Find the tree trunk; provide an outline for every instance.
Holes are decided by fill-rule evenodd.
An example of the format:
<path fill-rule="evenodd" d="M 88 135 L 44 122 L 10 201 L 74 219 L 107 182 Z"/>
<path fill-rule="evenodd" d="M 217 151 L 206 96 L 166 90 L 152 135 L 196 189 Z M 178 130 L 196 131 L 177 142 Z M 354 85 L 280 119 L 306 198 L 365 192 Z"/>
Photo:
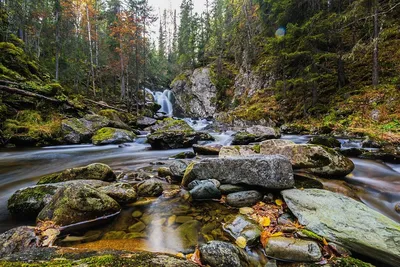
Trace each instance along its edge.
<path fill-rule="evenodd" d="M 121 82 L 120 87 L 121 95 L 121 99 L 124 99 L 125 97 L 125 78 L 124 63 L 122 47 L 121 39 L 120 41 L 120 73 L 121 73 L 120 78 Z"/>
<path fill-rule="evenodd" d="M 374 46 L 373 51 L 373 64 L 372 83 L 375 89 L 378 85 L 379 81 L 379 75 L 378 48 L 379 29 L 378 12 L 378 5 L 377 0 L 375 0 L 374 3 L 374 14 L 373 18 L 374 22 L 374 31 L 373 42 Z"/>
<path fill-rule="evenodd" d="M 58 81 L 59 79 L 59 66 L 60 48 L 60 8 L 60 4 L 58 0 L 56 3 L 55 19 L 56 21 L 56 45 L 55 72 L 55 80 Z"/>
<path fill-rule="evenodd" d="M 87 25 L 89 43 L 90 61 L 91 68 L 92 82 L 93 92 L 94 96 L 96 96 L 95 79 L 94 67 L 93 60 L 92 40 L 91 37 L 91 28 L 90 24 L 89 9 L 87 4 L 86 6 Z"/>

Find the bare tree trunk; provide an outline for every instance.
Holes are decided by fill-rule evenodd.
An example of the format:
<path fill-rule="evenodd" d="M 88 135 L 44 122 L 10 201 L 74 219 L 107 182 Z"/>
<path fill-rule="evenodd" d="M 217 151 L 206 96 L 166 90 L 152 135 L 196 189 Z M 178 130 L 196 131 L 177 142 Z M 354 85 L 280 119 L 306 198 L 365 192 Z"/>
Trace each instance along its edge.
<path fill-rule="evenodd" d="M 146 74 L 146 61 L 147 57 L 146 52 L 147 54 L 146 41 L 146 15 L 144 18 L 144 27 L 143 32 L 144 36 L 143 40 L 144 56 L 143 61 L 144 59 L 143 70 L 143 82 L 142 86 L 143 94 L 143 108 L 145 108 L 146 104 L 146 94 L 145 90 Z"/>
<path fill-rule="evenodd" d="M 121 39 L 120 41 L 120 65 L 121 69 L 120 70 L 121 76 L 120 78 L 121 82 L 120 87 L 121 95 L 121 99 L 124 99 L 125 97 L 125 78 L 124 63 L 122 47 Z"/>
<path fill-rule="evenodd" d="M 90 19 L 89 14 L 89 10 L 88 5 L 86 5 L 86 9 L 88 34 L 89 44 L 90 58 L 91 72 L 92 78 L 92 82 L 93 92 L 94 96 L 96 96 L 95 79 L 95 75 L 94 70 L 92 45 L 91 32 Z"/>
<path fill-rule="evenodd" d="M 56 50 L 55 69 L 55 80 L 58 81 L 59 79 L 59 66 L 60 48 L 60 8 L 60 4 L 58 0 L 56 3 L 55 20 L 56 18 Z"/>
<path fill-rule="evenodd" d="M 378 48 L 379 29 L 378 12 L 378 5 L 377 0 L 375 0 L 374 3 L 374 18 L 373 16 L 374 22 L 374 31 L 373 42 L 374 46 L 373 51 L 373 68 L 372 79 L 372 83 L 375 89 L 378 85 L 379 81 L 379 75 Z"/>

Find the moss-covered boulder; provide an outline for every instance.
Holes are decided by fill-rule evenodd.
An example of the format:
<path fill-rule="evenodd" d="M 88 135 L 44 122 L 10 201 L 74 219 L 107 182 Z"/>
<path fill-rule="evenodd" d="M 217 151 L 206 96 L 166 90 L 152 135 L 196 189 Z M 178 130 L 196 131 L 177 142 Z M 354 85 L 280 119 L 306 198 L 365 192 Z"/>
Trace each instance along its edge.
<path fill-rule="evenodd" d="M 61 126 L 64 139 L 67 143 L 75 144 L 84 143 L 88 143 L 95 132 L 100 129 L 105 127 L 110 126 L 110 120 L 105 117 L 97 115 L 87 115 L 81 119 L 75 118 L 66 119 L 62 121 Z"/>
<path fill-rule="evenodd" d="M 332 137 L 329 137 L 317 136 L 311 138 L 308 143 L 313 144 L 325 146 L 331 148 L 339 148 L 341 147 L 341 143 L 336 138 Z"/>
<path fill-rule="evenodd" d="M 136 137 L 136 136 L 133 132 L 126 130 L 107 127 L 105 127 L 95 132 L 94 136 L 92 138 L 92 143 L 95 145 L 117 144 L 128 142 L 132 142 Z"/>
<path fill-rule="evenodd" d="M 9 230 L 4 233 L 0 234 L 0 259 L 11 254 L 16 253 L 21 251 L 30 250 L 33 248 L 35 248 L 39 240 L 36 236 L 34 227 L 25 226 L 21 226 Z M 0 260 L 0 266 L 11 266 L 9 265 L 3 265 Z"/>
<path fill-rule="evenodd" d="M 107 165 L 100 163 L 95 163 L 87 166 L 68 169 L 61 172 L 51 174 L 42 176 L 39 180 L 37 184 L 43 184 L 56 183 L 74 180 L 89 180 L 87 179 L 106 181 L 115 181 L 116 177 L 114 173 L 111 168 Z"/>
<path fill-rule="evenodd" d="M 195 144 L 193 147 L 194 153 L 198 154 L 199 155 L 218 155 L 222 147 L 222 145 L 200 145 Z"/>
<path fill-rule="evenodd" d="M 343 177 L 352 172 L 354 168 L 354 165 L 352 161 L 330 148 L 317 145 L 308 145 L 298 144 L 288 141 L 277 142 L 276 140 L 269 140 L 261 142 L 260 154 L 267 155 L 272 155 L 279 154 L 287 157 L 290 161 L 294 169 L 304 169 L 304 171 L 323 177 L 329 178 L 338 177 Z"/>
<path fill-rule="evenodd" d="M 47 184 L 49 185 L 42 185 L 29 187 L 16 191 L 11 197 L 8 201 L 8 209 L 10 213 L 17 216 L 32 217 L 36 217 L 39 212 L 49 203 L 53 196 L 60 187 L 56 185 Z"/>
<path fill-rule="evenodd" d="M 153 133 L 148 136 L 148 142 L 152 147 L 154 149 L 171 149 L 191 147 L 194 144 L 201 140 L 215 140 L 210 134 L 201 132 L 197 132 L 192 129 L 185 121 L 181 120 L 176 120 L 169 118 L 167 118 L 153 126 L 152 129 Z"/>
<path fill-rule="evenodd" d="M 264 140 L 281 138 L 280 137 L 280 133 L 278 129 L 275 129 L 271 127 L 268 127 L 260 125 L 256 125 L 246 129 L 245 131 L 241 131 L 236 134 L 232 142 L 232 145 L 247 145 L 251 143 L 264 141 Z"/>
<path fill-rule="evenodd" d="M 46 221 L 50 220 L 61 226 L 69 225 L 81 222 L 97 219 L 97 218 L 109 215 L 114 214 L 120 211 L 120 206 L 115 200 L 103 193 L 102 193 L 87 185 L 82 186 L 70 185 L 59 190 L 54 196 L 48 205 L 47 204 L 39 214 L 37 218 L 38 221 Z"/>
<path fill-rule="evenodd" d="M 118 202 L 118 203 L 123 204 L 135 202 L 137 198 L 137 194 L 133 186 L 127 183 L 113 183 L 113 184 L 106 186 L 98 188 L 99 191 L 109 196 Z"/>

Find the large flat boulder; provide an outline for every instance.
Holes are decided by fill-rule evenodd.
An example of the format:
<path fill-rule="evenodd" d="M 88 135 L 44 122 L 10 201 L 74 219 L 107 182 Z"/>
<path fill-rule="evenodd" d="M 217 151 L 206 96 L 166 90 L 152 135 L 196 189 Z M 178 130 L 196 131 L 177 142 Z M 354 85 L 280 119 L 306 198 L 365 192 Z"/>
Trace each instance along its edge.
<path fill-rule="evenodd" d="M 351 250 L 383 262 L 391 266 L 400 266 L 400 224 L 397 223 L 363 204 L 345 196 L 325 190 L 315 189 L 306 189 L 304 190 L 292 189 L 281 191 L 287 205 L 292 212 L 306 228 L 326 238 L 330 241 L 338 243 Z"/>
<path fill-rule="evenodd" d="M 236 134 L 232 142 L 232 145 L 247 145 L 251 143 L 264 141 L 264 140 L 281 138 L 280 137 L 280 133 L 278 129 L 275 129 L 271 127 L 268 127 L 260 125 L 256 125 L 246 129 L 245 131 L 241 131 Z"/>
<path fill-rule="evenodd" d="M 72 185 L 59 189 L 53 197 L 49 204 L 48 204 L 42 209 L 37 218 L 38 221 L 53 221 L 56 225 L 64 226 L 87 221 L 114 214 L 120 211 L 120 206 L 115 200 L 103 193 L 87 185 L 81 186 L 75 185 Z"/>
<path fill-rule="evenodd" d="M 272 155 L 270 156 L 238 157 L 232 158 L 214 158 L 204 159 L 199 162 L 190 164 L 185 173 L 182 183 L 185 186 L 193 180 L 201 180 L 214 179 L 219 181 L 223 184 L 244 184 L 258 186 L 273 189 L 283 189 L 293 187 L 294 183 L 293 172 L 292 167 L 288 159 L 279 155 Z"/>
<path fill-rule="evenodd" d="M 260 154 L 267 155 L 273 155 L 277 154 L 282 155 L 288 158 L 293 166 L 294 169 L 304 169 L 313 174 L 324 177 L 343 177 L 352 172 L 354 168 L 354 165 L 352 161 L 330 148 L 317 145 L 302 144 L 298 144 L 288 141 L 267 140 L 262 142 L 260 146 Z"/>

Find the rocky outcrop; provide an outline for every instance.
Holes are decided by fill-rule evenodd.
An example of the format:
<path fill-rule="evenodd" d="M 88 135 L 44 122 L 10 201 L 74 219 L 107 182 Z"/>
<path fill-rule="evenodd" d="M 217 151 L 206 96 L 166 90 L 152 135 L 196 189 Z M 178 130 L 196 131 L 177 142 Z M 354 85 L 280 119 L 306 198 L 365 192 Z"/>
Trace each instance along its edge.
<path fill-rule="evenodd" d="M 116 201 L 105 194 L 100 192 L 89 186 L 85 185 L 83 186 L 72 185 L 59 189 L 53 197 L 49 204 L 45 206 L 36 219 L 39 221 L 45 221 L 52 220 L 56 225 L 64 226 L 96 219 L 100 217 L 114 214 L 120 211 L 120 206 Z"/>
<path fill-rule="evenodd" d="M 274 155 L 270 156 L 239 157 L 231 158 L 214 158 L 204 159 L 197 163 L 192 163 L 187 169 L 181 184 L 186 185 L 190 182 L 197 179 L 200 180 L 214 179 L 219 181 L 223 184 L 243 184 L 259 186 L 272 189 L 279 189 L 290 188 L 294 185 L 294 181 L 292 167 L 289 161 L 285 157 L 278 155 Z"/>
<path fill-rule="evenodd" d="M 210 72 L 211 72 L 210 68 L 202 68 L 196 69 L 192 72 L 186 72 L 176 77 L 174 81 L 171 84 L 172 91 L 174 94 L 176 100 L 175 105 L 179 107 L 183 111 L 183 115 L 189 117 L 205 117 L 214 116 L 216 112 L 216 96 L 217 90 L 211 79 Z"/>
<path fill-rule="evenodd" d="M 282 191 L 282 194 L 287 205 L 294 215 L 298 218 L 300 223 L 310 230 L 330 241 L 338 243 L 351 250 L 383 262 L 391 266 L 398 266 L 400 262 L 400 225 L 381 214 L 369 208 L 365 205 L 352 199 L 342 195 L 323 190 L 315 189 L 309 189 L 301 190 L 294 189 Z"/>
<path fill-rule="evenodd" d="M 61 172 L 51 174 L 42 176 L 39 180 L 37 184 L 43 184 L 56 183 L 74 180 L 86 180 L 88 179 L 104 181 L 115 181 L 116 177 L 114 173 L 111 168 L 107 165 L 100 163 L 95 163 L 87 166 L 68 169 Z"/>
<path fill-rule="evenodd" d="M 127 142 L 132 142 L 136 137 L 136 136 L 133 132 L 126 130 L 108 127 L 104 127 L 97 131 L 95 133 L 92 138 L 92 142 L 95 146 L 96 145 L 119 144 Z"/>
<path fill-rule="evenodd" d="M 152 147 L 154 149 L 168 149 L 185 148 L 190 147 L 194 144 L 201 140 L 214 140 L 210 134 L 201 132 L 197 132 L 192 129 L 185 121 L 181 120 L 176 120 L 169 118 L 167 118 L 153 126 L 151 129 L 153 133 L 148 136 L 148 142 Z"/>

